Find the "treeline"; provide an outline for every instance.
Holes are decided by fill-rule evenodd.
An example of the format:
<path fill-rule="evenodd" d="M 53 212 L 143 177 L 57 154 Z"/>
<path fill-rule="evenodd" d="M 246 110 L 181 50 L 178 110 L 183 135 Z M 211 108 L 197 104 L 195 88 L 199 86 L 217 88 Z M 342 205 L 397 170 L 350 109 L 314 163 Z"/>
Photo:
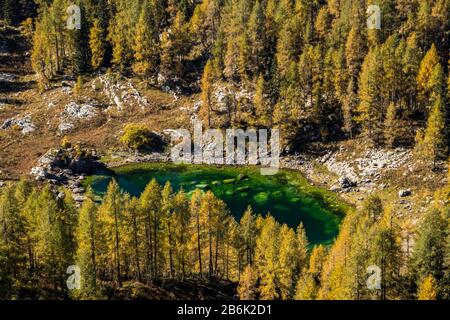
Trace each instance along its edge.
<path fill-rule="evenodd" d="M 383 204 L 378 196 L 370 196 L 360 211 L 348 213 L 341 227 L 340 233 L 335 243 L 329 249 L 319 245 L 306 255 L 301 255 L 300 271 L 286 277 L 283 266 L 286 261 L 285 250 L 283 239 L 279 237 L 281 230 L 279 226 L 267 224 L 259 231 L 256 247 L 264 245 L 259 241 L 266 241 L 267 251 L 262 255 L 256 250 L 254 262 L 248 265 L 241 276 L 238 291 L 240 297 L 244 299 L 272 299 L 323 300 L 419 299 L 423 300 L 448 299 L 450 291 L 450 260 L 449 239 L 450 225 L 449 186 L 437 198 L 437 205 L 430 209 L 423 217 L 417 229 L 400 225 L 395 213 L 395 207 Z M 295 256 L 295 249 L 288 254 L 291 260 Z"/>
<path fill-rule="evenodd" d="M 174 192 L 168 182 L 163 188 L 153 180 L 138 198 L 123 193 L 115 181 L 111 182 L 100 203 L 89 190 L 81 208 L 77 209 L 67 191 L 54 192 L 49 186 L 35 187 L 25 180 L 3 189 L 0 198 L 0 297 L 5 299 L 50 296 L 63 296 L 78 299 L 105 299 L 114 297 L 114 292 L 130 283 L 154 284 L 166 279 L 181 281 L 188 279 L 202 279 L 206 281 L 228 280 L 239 283 L 238 296 L 243 299 L 448 299 L 450 294 L 450 247 L 449 242 L 450 186 L 436 195 L 436 203 L 424 216 L 417 229 L 400 226 L 395 214 L 395 207 L 384 205 L 377 196 L 369 196 L 360 212 L 348 212 L 335 244 L 328 248 L 321 245 L 310 249 L 304 228 L 301 224 L 296 231 L 278 223 L 272 216 L 255 215 L 249 207 L 239 222 L 231 216 L 224 203 L 210 192 L 195 191 L 189 199 L 183 190 Z M 66 269 L 74 264 L 80 268 L 81 288 L 68 292 Z M 379 290 L 371 290 L 368 285 L 370 265 L 379 268 Z"/>
<path fill-rule="evenodd" d="M 279 255 L 283 261 L 278 270 L 285 272 L 286 284 L 300 269 L 307 253 L 307 242 L 304 229 L 300 227 L 298 236 L 286 226 L 281 226 L 271 217 L 255 216 L 249 208 L 239 223 L 231 216 L 224 203 L 210 192 L 195 191 L 190 198 L 183 191 L 173 192 L 169 183 L 162 187 L 155 181 L 151 182 L 138 199 L 120 191 L 118 184 L 113 180 L 99 205 L 90 191 L 81 208 L 77 210 L 73 201 L 66 191 L 54 193 L 50 187 L 34 188 L 26 180 L 19 183 L 2 190 L 0 201 L 0 298 L 23 298 L 21 294 L 37 291 L 37 296 L 49 289 L 55 294 L 69 294 L 72 298 L 85 299 L 97 299 L 106 298 L 112 289 L 122 288 L 124 283 L 137 282 L 149 284 L 162 279 L 193 279 L 238 281 L 246 265 L 253 263 L 255 257 L 270 256 L 270 243 L 267 232 L 275 227 L 285 251 Z M 81 270 L 81 289 L 68 292 L 66 284 L 68 266 L 77 265 Z"/>

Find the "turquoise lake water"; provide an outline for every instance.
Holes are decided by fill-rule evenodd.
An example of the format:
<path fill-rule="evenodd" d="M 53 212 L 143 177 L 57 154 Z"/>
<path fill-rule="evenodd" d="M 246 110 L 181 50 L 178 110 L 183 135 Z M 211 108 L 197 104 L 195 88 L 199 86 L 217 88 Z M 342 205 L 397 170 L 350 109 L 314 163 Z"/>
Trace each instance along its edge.
<path fill-rule="evenodd" d="M 126 166 L 114 169 L 114 174 L 100 174 L 92 177 L 88 180 L 95 192 L 100 195 L 106 191 L 107 186 L 113 177 L 117 180 L 122 189 L 134 196 L 139 196 L 149 182 L 155 178 L 162 186 L 169 180 L 175 190 L 183 189 L 190 195 L 195 189 L 210 190 L 225 202 L 233 215 L 239 221 L 248 206 L 252 206 L 254 212 L 266 215 L 269 211 L 280 223 L 284 223 L 295 229 L 301 221 L 304 224 L 310 244 L 332 244 L 339 231 L 339 226 L 345 212 L 344 207 L 334 194 L 319 189 L 310 185 L 299 173 L 291 171 L 280 171 L 276 176 L 261 176 L 259 168 L 226 167 L 162 164 L 139 164 Z"/>

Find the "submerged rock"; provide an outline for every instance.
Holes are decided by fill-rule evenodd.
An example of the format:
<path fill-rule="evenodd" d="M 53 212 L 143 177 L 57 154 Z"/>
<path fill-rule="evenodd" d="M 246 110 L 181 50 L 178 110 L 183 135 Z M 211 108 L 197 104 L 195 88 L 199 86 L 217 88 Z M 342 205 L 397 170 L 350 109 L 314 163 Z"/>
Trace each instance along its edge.
<path fill-rule="evenodd" d="M 210 186 L 207 184 L 197 184 L 195 187 L 199 189 L 206 190 L 210 189 Z"/>
<path fill-rule="evenodd" d="M 235 190 L 239 192 L 244 192 L 252 190 L 251 189 L 251 187 L 247 186 L 242 186 L 244 187 L 240 187 Z"/>
<path fill-rule="evenodd" d="M 248 178 L 245 174 L 239 174 L 237 178 L 238 181 L 240 181 L 244 180 Z"/>
<path fill-rule="evenodd" d="M 300 198 L 296 197 L 295 198 L 291 198 L 290 201 L 292 203 L 298 203 L 302 200 Z"/>
<path fill-rule="evenodd" d="M 265 204 L 269 199 L 269 194 L 265 192 L 261 192 L 253 197 L 253 199 L 256 203 L 261 204 Z"/>
<path fill-rule="evenodd" d="M 222 181 L 224 182 L 222 183 L 227 184 L 232 184 L 236 182 L 236 179 L 227 179 Z"/>
<path fill-rule="evenodd" d="M 280 191 L 276 191 L 272 193 L 271 192 L 271 197 L 277 199 L 281 198 L 283 195 L 284 194 Z"/>

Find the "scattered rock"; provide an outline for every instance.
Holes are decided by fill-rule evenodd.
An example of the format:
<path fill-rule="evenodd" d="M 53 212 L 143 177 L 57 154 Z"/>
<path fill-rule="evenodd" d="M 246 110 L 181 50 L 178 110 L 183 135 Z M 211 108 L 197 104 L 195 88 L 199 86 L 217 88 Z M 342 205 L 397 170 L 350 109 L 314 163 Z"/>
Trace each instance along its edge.
<path fill-rule="evenodd" d="M 86 197 L 83 195 L 78 194 L 74 194 L 72 197 L 74 201 L 80 204 L 80 203 L 84 202 L 84 201 Z"/>
<path fill-rule="evenodd" d="M 17 76 L 13 74 L 5 73 L 0 73 L 0 81 L 5 82 L 14 82 L 16 80 Z"/>
<path fill-rule="evenodd" d="M 244 180 L 248 178 L 246 175 L 241 173 L 241 174 L 238 175 L 237 180 L 240 181 Z"/>
<path fill-rule="evenodd" d="M 85 189 L 81 187 L 77 187 L 79 188 L 76 188 L 72 190 L 74 192 L 72 193 L 79 194 L 83 194 L 85 191 Z"/>
<path fill-rule="evenodd" d="M 342 189 L 337 185 L 333 185 L 330 189 L 330 191 L 334 192 L 338 192 Z"/>
<path fill-rule="evenodd" d="M 110 99 L 111 106 L 115 106 L 119 112 L 124 110 L 126 106 L 134 104 L 141 108 L 142 110 L 146 109 L 149 105 L 147 99 L 140 94 L 130 81 L 123 81 L 119 80 L 115 81 L 110 75 L 105 75 L 98 78 L 100 84 L 96 84 L 96 80 L 95 82 L 96 90 L 100 90 L 101 86 L 104 94 Z"/>
<path fill-rule="evenodd" d="M 75 119 L 90 119 L 95 117 L 98 115 L 97 111 L 95 107 L 89 104 L 84 104 L 80 105 L 74 102 L 71 102 L 65 107 L 64 114 L 62 114 L 68 118 Z"/>
<path fill-rule="evenodd" d="M 346 189 L 352 188 L 357 186 L 357 183 L 353 181 L 349 178 L 345 176 L 339 179 L 339 183 L 341 187 L 341 188 Z"/>
<path fill-rule="evenodd" d="M 47 175 L 46 171 L 44 167 L 38 166 L 39 167 L 34 167 L 32 168 L 30 173 L 31 175 L 36 177 L 37 180 L 41 180 L 45 179 Z"/>
<path fill-rule="evenodd" d="M 89 120 L 98 116 L 98 111 L 93 105 L 89 104 L 78 104 L 75 102 L 70 102 L 65 108 L 61 115 L 61 122 L 58 127 L 58 130 L 62 133 L 69 132 L 74 129 L 75 125 L 74 125 L 73 121 L 85 121 Z"/>
<path fill-rule="evenodd" d="M 399 197 L 401 198 L 408 197 L 412 195 L 412 191 L 409 189 L 405 190 L 400 190 L 399 193 Z"/>
<path fill-rule="evenodd" d="M 60 149 L 52 149 L 40 158 L 36 167 L 32 168 L 31 173 L 37 180 L 46 180 L 55 186 L 64 185 L 71 189 L 75 201 L 79 203 L 83 201 L 85 189 L 80 183 L 85 179 L 85 174 L 91 174 L 97 170 L 107 170 L 103 163 L 98 162 L 98 158 L 95 151 L 87 150 L 84 146 L 80 146 L 81 149 L 76 152 L 74 148 Z"/>
<path fill-rule="evenodd" d="M 16 119 L 13 118 L 5 120 L 3 124 L 0 127 L 0 129 L 4 130 L 9 129 L 16 126 L 21 130 L 22 134 L 26 135 L 31 133 L 35 131 L 37 127 L 33 124 L 32 119 L 30 115 L 26 116 L 22 118 Z"/>
<path fill-rule="evenodd" d="M 70 132 L 72 129 L 73 131 L 74 125 L 72 123 L 66 122 L 61 123 L 58 127 L 58 129 L 61 133 Z"/>

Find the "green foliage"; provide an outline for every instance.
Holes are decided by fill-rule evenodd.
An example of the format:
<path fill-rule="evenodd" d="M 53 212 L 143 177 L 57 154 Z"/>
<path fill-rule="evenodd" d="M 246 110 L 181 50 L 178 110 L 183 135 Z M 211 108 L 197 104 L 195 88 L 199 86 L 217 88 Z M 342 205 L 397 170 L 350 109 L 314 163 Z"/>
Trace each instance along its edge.
<path fill-rule="evenodd" d="M 139 75 L 147 76 L 155 71 L 158 59 L 158 53 L 156 37 L 157 35 L 154 17 L 148 2 L 145 2 L 141 11 L 137 25 L 134 40 L 134 48 L 133 46 L 135 62 L 133 66 L 134 72 Z"/>
<path fill-rule="evenodd" d="M 33 39 L 32 62 L 41 91 L 49 89 L 53 76 L 64 69 L 79 73 L 91 66 L 96 70 L 102 66 L 114 67 L 125 74 L 133 72 L 152 84 L 165 85 L 176 85 L 181 88 L 200 89 L 204 94 L 203 98 L 214 96 L 217 81 L 225 81 L 231 90 L 225 101 L 227 112 L 208 112 L 208 123 L 221 126 L 226 123 L 255 126 L 277 125 L 283 132 L 283 147 L 293 151 L 304 142 L 332 139 L 343 133 L 351 138 L 362 133 L 372 144 L 389 146 L 411 145 L 416 129 L 423 129 L 438 96 L 446 103 L 445 81 L 448 71 L 434 68 L 448 58 L 448 43 L 444 41 L 449 24 L 449 7 L 446 1 L 422 1 L 416 11 L 411 4 L 386 1 L 379 2 L 383 15 L 382 30 L 366 30 L 366 6 L 363 2 L 330 0 L 322 2 L 258 0 L 159 1 L 115 0 L 110 3 L 82 1 L 82 30 L 74 31 L 67 30 L 64 25 L 64 0 L 55 0 L 46 6 L 41 1 Z M 250 91 L 254 106 L 237 97 L 238 88 Z M 215 99 L 207 99 L 207 110 L 218 110 Z M 198 81 L 202 75 L 208 75 L 208 90 L 204 89 L 205 81 Z M 311 136 L 304 137 L 303 130 L 312 131 Z M 115 10 L 108 10 L 110 4 Z"/>
<path fill-rule="evenodd" d="M 124 129 L 124 133 L 120 139 L 121 142 L 127 147 L 133 150 L 144 150 L 151 147 L 155 141 L 151 131 L 145 126 L 136 124 L 127 124 Z"/>
<path fill-rule="evenodd" d="M 101 24 L 99 20 L 95 20 L 93 26 L 90 31 L 89 42 L 90 49 L 91 53 L 91 66 L 94 71 L 99 69 L 103 65 L 106 53 L 105 46 L 104 34 L 105 32 L 102 28 Z"/>
<path fill-rule="evenodd" d="M 439 210 L 435 209 L 431 209 L 425 216 L 418 231 L 419 236 L 415 247 L 413 259 L 412 260 L 414 273 L 419 285 L 427 276 L 432 275 L 438 283 L 443 280 L 444 272 L 444 262 L 446 242 L 446 230 L 448 222 L 444 218 Z"/>

